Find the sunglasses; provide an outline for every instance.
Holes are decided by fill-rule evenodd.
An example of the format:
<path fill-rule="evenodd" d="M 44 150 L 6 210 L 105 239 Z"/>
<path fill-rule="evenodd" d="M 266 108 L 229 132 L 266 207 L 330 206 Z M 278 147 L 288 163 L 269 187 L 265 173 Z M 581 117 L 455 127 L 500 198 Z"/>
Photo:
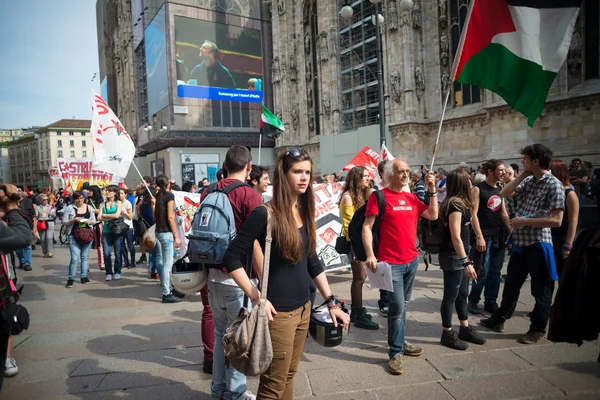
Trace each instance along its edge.
<path fill-rule="evenodd" d="M 289 156 L 290 155 L 294 157 L 298 157 L 302 154 L 302 150 L 297 148 L 288 148 L 286 152 L 285 156 Z"/>

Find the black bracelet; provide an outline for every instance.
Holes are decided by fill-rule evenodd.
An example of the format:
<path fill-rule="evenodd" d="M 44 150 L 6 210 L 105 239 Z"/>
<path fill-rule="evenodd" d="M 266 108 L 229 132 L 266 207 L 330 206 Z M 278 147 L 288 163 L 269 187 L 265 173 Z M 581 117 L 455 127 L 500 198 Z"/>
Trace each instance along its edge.
<path fill-rule="evenodd" d="M 462 264 L 462 267 L 465 268 L 470 265 L 473 265 L 473 262 L 469 260 L 468 260 Z"/>
<path fill-rule="evenodd" d="M 438 193 L 436 192 L 431 192 L 429 193 L 428 193 L 430 197 L 434 197 L 438 195 Z"/>

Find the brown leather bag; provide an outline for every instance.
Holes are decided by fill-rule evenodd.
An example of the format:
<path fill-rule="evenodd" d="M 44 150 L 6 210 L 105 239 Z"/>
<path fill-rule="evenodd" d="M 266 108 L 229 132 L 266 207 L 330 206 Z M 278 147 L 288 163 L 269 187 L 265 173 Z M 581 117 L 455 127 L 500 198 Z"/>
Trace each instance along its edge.
<path fill-rule="evenodd" d="M 249 298 L 244 296 L 244 305 L 238 316 L 227 330 L 222 340 L 222 345 L 227 364 L 232 366 L 246 376 L 258 376 L 265 372 L 271 364 L 273 356 L 272 345 L 269 328 L 269 323 L 266 313 L 264 304 L 261 302 L 249 312 L 247 307 Z M 267 206 L 267 230 L 265 244 L 263 271 L 261 282 L 261 299 L 266 299 L 268 284 L 272 234 L 271 210 Z M 252 269 L 251 257 L 249 256 L 248 270 Z"/>

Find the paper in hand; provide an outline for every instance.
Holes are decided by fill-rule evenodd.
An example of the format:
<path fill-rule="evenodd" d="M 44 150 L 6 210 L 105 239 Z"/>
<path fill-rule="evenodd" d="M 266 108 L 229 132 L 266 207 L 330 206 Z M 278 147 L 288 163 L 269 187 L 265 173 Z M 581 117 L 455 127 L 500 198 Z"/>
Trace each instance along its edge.
<path fill-rule="evenodd" d="M 368 267 L 364 267 L 367 273 L 367 274 L 371 288 L 381 289 L 393 292 L 393 285 L 392 280 L 391 267 L 388 263 L 384 262 L 378 262 L 376 272 L 372 272 Z"/>

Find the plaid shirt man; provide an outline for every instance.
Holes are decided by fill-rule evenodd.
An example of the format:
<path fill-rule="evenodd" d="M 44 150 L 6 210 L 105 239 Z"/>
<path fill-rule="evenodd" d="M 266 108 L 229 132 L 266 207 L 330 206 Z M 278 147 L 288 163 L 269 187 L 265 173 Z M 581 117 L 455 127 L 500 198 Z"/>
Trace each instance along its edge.
<path fill-rule="evenodd" d="M 565 197 L 565 191 L 561 182 L 548 171 L 538 180 L 533 176 L 526 177 L 517 188 L 515 196 L 517 201 L 517 205 L 516 216 L 526 218 L 542 218 L 548 216 L 551 210 L 556 209 L 564 209 Z M 546 242 L 552 244 L 551 229 L 526 226 L 514 230 L 513 237 L 515 246 L 523 247 L 542 242 Z"/>

